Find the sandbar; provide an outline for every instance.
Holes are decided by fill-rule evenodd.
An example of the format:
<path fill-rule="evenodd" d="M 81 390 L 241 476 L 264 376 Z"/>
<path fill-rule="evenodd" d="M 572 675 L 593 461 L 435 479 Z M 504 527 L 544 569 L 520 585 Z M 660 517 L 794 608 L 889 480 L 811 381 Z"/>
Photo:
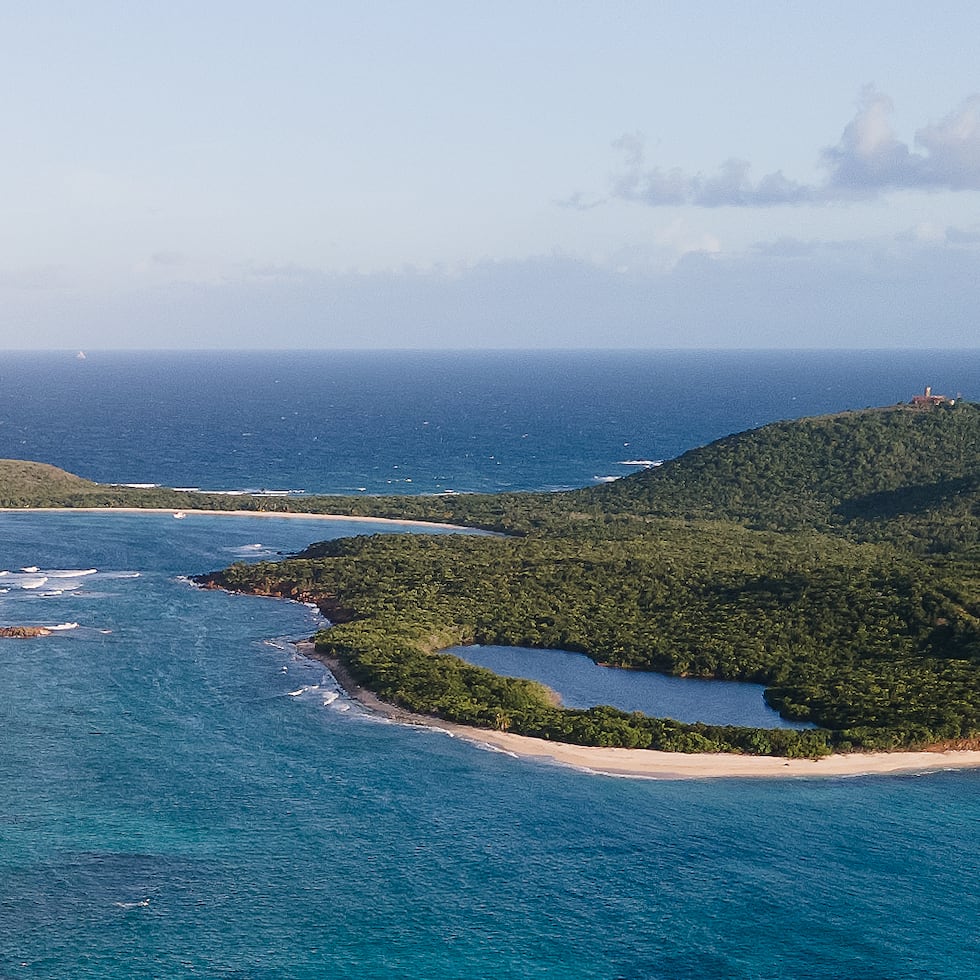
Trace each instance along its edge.
<path fill-rule="evenodd" d="M 475 528 L 440 522 L 407 519 L 352 515 L 298 512 L 286 512 L 247 510 L 218 510 L 171 508 L 111 507 L 24 507 L 20 508 L 0 507 L 0 513 L 60 513 L 159 514 L 194 516 L 280 518 L 373 523 L 391 525 L 448 529 L 481 533 L 488 533 Z"/>
<path fill-rule="evenodd" d="M 980 750 L 913 751 L 835 754 L 814 760 L 718 753 L 676 753 L 653 750 L 581 746 L 487 729 L 474 728 L 411 712 L 382 701 L 370 691 L 360 686 L 337 660 L 317 652 L 313 643 L 307 641 L 296 645 L 300 652 L 325 664 L 348 695 L 366 709 L 399 723 L 439 729 L 457 737 L 519 757 L 564 765 L 600 775 L 668 780 L 735 778 L 838 778 L 980 768 Z"/>

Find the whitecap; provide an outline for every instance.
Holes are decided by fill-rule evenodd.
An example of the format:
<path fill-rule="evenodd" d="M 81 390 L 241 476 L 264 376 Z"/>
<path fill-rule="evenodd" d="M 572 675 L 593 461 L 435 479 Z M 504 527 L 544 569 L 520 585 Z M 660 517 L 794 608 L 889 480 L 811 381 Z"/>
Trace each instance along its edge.
<path fill-rule="evenodd" d="M 42 597 L 55 597 L 59 596 L 63 594 L 63 590 L 55 590 L 51 591 L 46 591 L 38 594 Z"/>
<path fill-rule="evenodd" d="M 298 697 L 311 691 L 316 691 L 320 689 L 320 684 L 304 685 L 293 691 L 287 692 L 287 696 L 294 697 Z"/>
<path fill-rule="evenodd" d="M 150 907 L 150 899 L 147 898 L 139 901 L 127 902 L 118 901 L 113 903 L 116 907 L 127 910 L 137 908 Z"/>
<path fill-rule="evenodd" d="M 521 758 L 518 754 L 512 751 L 484 741 L 474 741 L 473 744 L 478 748 L 496 754 L 500 754 L 515 759 Z M 450 737 L 454 737 L 452 732 L 446 732 Z"/>
<path fill-rule="evenodd" d="M 66 631 L 79 628 L 79 623 L 75 622 L 69 622 L 47 627 L 47 628 L 53 631 Z"/>
<path fill-rule="evenodd" d="M 265 558 L 277 554 L 274 550 L 267 546 L 259 544 L 251 544 L 247 545 L 225 548 L 225 551 L 240 558 Z"/>
<path fill-rule="evenodd" d="M 96 574 L 98 570 L 94 568 L 86 569 L 63 569 L 45 570 L 44 574 L 52 578 L 78 578 Z"/>
<path fill-rule="evenodd" d="M 24 579 L 19 582 L 19 584 L 22 589 L 29 590 L 37 589 L 43 586 L 48 580 L 46 576 L 40 576 L 42 577 Z"/>
<path fill-rule="evenodd" d="M 40 571 L 39 567 L 35 566 L 27 566 L 21 568 L 21 571 L 27 573 L 36 573 Z"/>

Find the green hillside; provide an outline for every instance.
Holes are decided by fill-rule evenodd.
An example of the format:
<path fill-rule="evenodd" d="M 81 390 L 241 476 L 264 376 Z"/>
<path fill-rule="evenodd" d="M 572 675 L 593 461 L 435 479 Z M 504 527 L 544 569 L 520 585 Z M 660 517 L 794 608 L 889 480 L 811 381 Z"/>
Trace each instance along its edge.
<path fill-rule="evenodd" d="M 87 493 L 96 488 L 95 484 L 48 464 L 38 462 L 18 460 L 0 460 L 0 506 L 13 507 L 33 505 L 40 500 Z"/>
<path fill-rule="evenodd" d="M 785 529 L 809 527 L 866 536 L 927 536 L 936 515 L 955 520 L 968 540 L 977 541 L 977 493 L 980 488 L 980 406 L 963 402 L 924 410 L 904 406 L 778 423 L 732 436 L 687 453 L 658 467 L 608 485 L 576 492 L 575 496 L 608 511 L 661 516 L 734 520 L 758 527 Z"/>

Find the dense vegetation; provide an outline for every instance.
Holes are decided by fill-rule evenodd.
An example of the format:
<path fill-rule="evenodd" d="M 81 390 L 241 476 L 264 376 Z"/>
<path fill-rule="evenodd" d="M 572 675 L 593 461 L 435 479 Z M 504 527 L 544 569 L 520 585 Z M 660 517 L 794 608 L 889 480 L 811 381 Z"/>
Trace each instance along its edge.
<path fill-rule="evenodd" d="M 317 636 L 318 646 L 386 700 L 448 719 L 584 744 L 814 756 L 830 751 L 973 742 L 980 731 L 980 407 L 962 403 L 919 411 L 901 407 L 775 424 L 725 439 L 613 484 L 568 493 L 402 498 L 210 498 L 153 491 L 146 506 L 248 506 L 445 520 L 508 531 L 509 537 L 381 535 L 321 543 L 282 563 L 239 565 L 204 578 L 213 585 L 319 601 L 336 625 Z M 467 641 L 582 650 L 600 662 L 683 675 L 759 681 L 767 685 L 767 700 L 787 718 L 814 721 L 815 731 L 767 730 L 683 724 L 603 707 L 585 711 L 557 708 L 541 685 L 505 679 L 437 651 Z M 64 506 L 92 505 L 93 498 L 138 506 L 119 488 L 41 483 Z M 0 502 L 38 491 L 6 484 L 0 469 Z"/>
<path fill-rule="evenodd" d="M 606 512 L 735 520 L 751 526 L 787 530 L 813 528 L 860 539 L 890 540 L 921 552 L 961 550 L 980 541 L 980 518 L 976 506 L 980 480 L 980 406 L 962 402 L 926 410 L 902 406 L 779 423 L 727 437 L 701 449 L 692 450 L 658 468 L 617 483 L 578 492 L 577 496 L 601 507 Z"/>

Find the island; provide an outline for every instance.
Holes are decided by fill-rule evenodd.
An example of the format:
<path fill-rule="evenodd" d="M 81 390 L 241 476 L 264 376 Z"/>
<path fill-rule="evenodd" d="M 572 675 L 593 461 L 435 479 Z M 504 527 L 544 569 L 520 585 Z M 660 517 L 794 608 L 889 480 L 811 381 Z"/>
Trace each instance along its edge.
<path fill-rule="evenodd" d="M 902 405 L 778 423 L 730 436 L 614 482 L 565 493 L 465 494 L 435 497 L 222 498 L 171 490 L 106 487 L 24 463 L 0 464 L 0 504 L 7 506 L 207 508 L 351 515 L 440 522 L 496 531 L 495 535 L 369 535 L 322 542 L 282 561 L 239 564 L 197 577 L 203 586 L 316 602 L 334 625 L 314 637 L 316 652 L 333 663 L 346 680 L 403 711 L 488 732 L 580 746 L 809 759 L 836 753 L 980 749 L 980 406 L 959 400 Z M 539 683 L 496 675 L 439 651 L 470 642 L 580 651 L 602 663 L 681 676 L 750 681 L 766 685 L 766 701 L 786 719 L 814 723 L 810 729 L 761 729 L 686 723 L 608 708 L 563 709 Z"/>

